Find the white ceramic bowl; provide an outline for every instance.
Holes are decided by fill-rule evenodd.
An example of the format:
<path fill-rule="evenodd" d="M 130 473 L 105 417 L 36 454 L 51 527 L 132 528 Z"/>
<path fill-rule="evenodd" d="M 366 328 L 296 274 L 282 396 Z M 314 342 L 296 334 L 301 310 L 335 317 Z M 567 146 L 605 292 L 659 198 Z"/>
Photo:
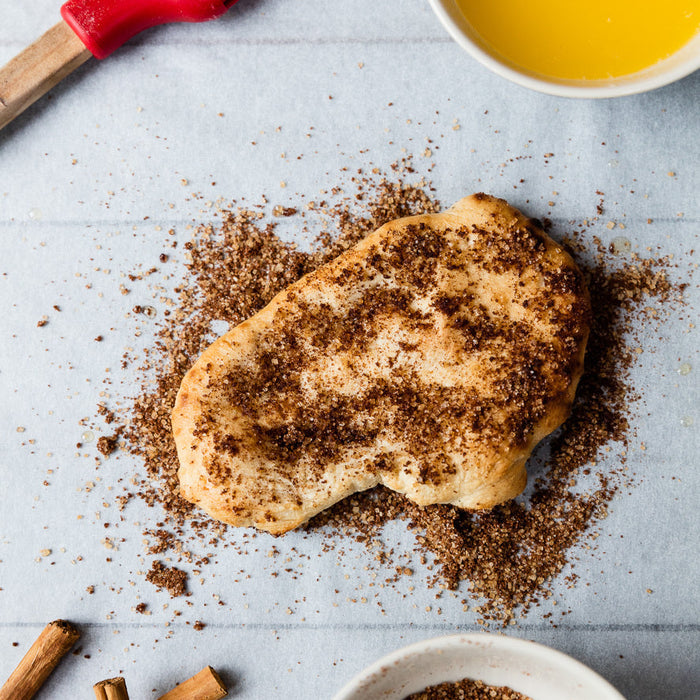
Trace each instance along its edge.
<path fill-rule="evenodd" d="M 403 648 L 384 657 L 363 671 L 334 696 L 333 700 L 400 700 L 431 685 L 468 678 L 477 679 L 491 685 L 507 686 L 536 700 L 624 700 L 623 696 L 598 674 L 574 659 L 560 652 L 533 642 L 492 634 L 462 634 L 431 639 Z"/>
<path fill-rule="evenodd" d="M 542 92 L 563 97 L 596 98 L 619 97 L 649 91 L 681 79 L 700 68 L 700 33 L 673 55 L 649 68 L 627 76 L 603 80 L 568 80 L 552 78 L 529 72 L 507 61 L 492 50 L 480 37 L 465 18 L 454 0 L 429 0 L 434 11 L 453 38 L 477 60 L 495 73 L 520 85 Z"/>

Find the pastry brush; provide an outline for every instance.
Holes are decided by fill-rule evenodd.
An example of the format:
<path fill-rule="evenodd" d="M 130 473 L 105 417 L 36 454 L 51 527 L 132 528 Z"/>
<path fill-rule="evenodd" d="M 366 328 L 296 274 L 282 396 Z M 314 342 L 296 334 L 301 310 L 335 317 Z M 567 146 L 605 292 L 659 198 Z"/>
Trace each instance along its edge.
<path fill-rule="evenodd" d="M 139 32 L 156 25 L 172 22 L 197 22 L 213 19 L 223 14 L 237 0 L 68 0 L 61 8 L 62 20 L 0 69 L 0 130 L 7 124 L 74 70 L 92 57 L 103 59 Z"/>

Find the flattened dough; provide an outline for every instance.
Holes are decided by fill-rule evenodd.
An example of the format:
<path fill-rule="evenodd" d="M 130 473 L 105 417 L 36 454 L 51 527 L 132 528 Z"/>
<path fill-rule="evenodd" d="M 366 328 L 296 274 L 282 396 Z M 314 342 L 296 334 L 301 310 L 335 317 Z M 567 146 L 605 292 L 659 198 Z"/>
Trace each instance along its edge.
<path fill-rule="evenodd" d="M 525 463 L 535 444 L 567 418 L 581 372 L 591 314 L 583 277 L 568 254 L 543 232 L 538 224 L 497 198 L 479 194 L 462 199 L 444 213 L 409 217 L 387 223 L 344 254 L 290 286 L 253 317 L 229 331 L 206 350 L 183 379 L 171 420 L 180 461 L 179 477 L 182 496 L 217 519 L 238 526 L 252 526 L 277 534 L 290 530 L 351 493 L 383 484 L 422 505 L 446 503 L 469 509 L 490 508 L 519 494 L 527 482 Z"/>

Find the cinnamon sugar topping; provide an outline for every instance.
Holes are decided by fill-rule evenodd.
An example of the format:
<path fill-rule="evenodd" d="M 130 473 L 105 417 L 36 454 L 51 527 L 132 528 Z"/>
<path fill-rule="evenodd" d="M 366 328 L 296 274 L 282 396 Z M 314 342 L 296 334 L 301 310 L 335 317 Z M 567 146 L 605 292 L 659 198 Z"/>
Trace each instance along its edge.
<path fill-rule="evenodd" d="M 262 313 L 231 332 L 205 352 L 185 378 L 172 420 L 182 460 L 182 491 L 222 521 L 279 532 L 297 525 L 352 490 L 362 490 L 380 481 L 403 492 L 418 503 L 450 502 L 466 507 L 488 507 L 517 495 L 524 483 L 524 459 L 538 439 L 558 426 L 566 415 L 580 371 L 591 316 L 582 276 L 564 252 L 505 202 L 482 194 L 462 199 L 442 216 L 398 220 L 372 234 L 364 243 L 290 288 Z"/>

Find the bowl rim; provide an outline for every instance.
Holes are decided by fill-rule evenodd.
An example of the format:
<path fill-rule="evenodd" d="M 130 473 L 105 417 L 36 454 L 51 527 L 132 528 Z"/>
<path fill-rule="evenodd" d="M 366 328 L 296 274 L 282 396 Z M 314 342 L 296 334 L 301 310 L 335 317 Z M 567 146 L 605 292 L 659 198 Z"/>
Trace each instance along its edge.
<path fill-rule="evenodd" d="M 670 66 L 665 70 L 647 76 L 642 74 L 637 78 L 631 77 L 611 84 L 606 81 L 592 81 L 588 84 L 573 81 L 569 82 L 537 76 L 513 67 L 484 49 L 471 39 L 454 20 L 445 5 L 455 0 L 428 0 L 433 10 L 452 38 L 476 60 L 497 75 L 521 86 L 543 93 L 560 97 L 597 99 L 628 96 L 650 91 L 675 82 L 691 74 L 700 68 L 700 50 L 686 60 Z M 694 39 L 700 42 L 700 33 Z"/>
<path fill-rule="evenodd" d="M 383 656 L 359 672 L 334 695 L 332 700 L 353 700 L 366 683 L 376 676 L 380 676 L 389 667 L 393 667 L 405 659 L 431 651 L 441 651 L 455 647 L 468 648 L 469 645 L 496 647 L 502 651 L 517 653 L 522 651 L 533 652 L 546 657 L 559 668 L 589 681 L 605 692 L 605 696 L 598 696 L 605 700 L 625 700 L 624 696 L 597 672 L 571 656 L 554 648 L 530 640 L 507 636 L 502 634 L 482 633 L 460 633 L 429 638 L 397 649 Z"/>

